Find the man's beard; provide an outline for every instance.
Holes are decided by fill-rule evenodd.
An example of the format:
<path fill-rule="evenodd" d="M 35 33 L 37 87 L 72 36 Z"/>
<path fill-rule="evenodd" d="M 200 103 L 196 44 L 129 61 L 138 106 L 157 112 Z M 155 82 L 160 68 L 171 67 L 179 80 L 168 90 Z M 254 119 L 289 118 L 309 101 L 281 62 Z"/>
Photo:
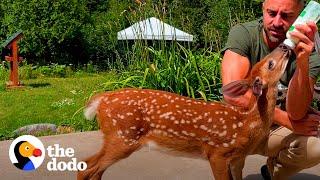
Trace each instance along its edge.
<path fill-rule="evenodd" d="M 273 43 L 279 43 L 283 41 L 285 39 L 281 39 L 277 37 L 275 37 L 272 35 L 271 34 L 265 27 L 264 30 L 265 34 L 268 39 L 269 40 Z"/>

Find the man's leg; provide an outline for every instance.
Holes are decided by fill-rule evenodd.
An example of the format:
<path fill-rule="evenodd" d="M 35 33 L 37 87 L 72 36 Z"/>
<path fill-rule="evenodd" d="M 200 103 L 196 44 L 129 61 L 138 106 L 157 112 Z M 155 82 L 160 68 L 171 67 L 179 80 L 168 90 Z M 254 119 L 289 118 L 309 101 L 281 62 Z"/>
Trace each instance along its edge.
<path fill-rule="evenodd" d="M 270 132 L 269 138 L 265 147 L 265 153 L 268 157 L 268 168 L 271 176 L 275 179 L 288 179 L 288 177 L 295 174 L 304 169 L 312 167 L 320 163 L 320 139 L 316 137 L 308 136 L 304 136 L 293 134 L 292 131 L 284 127 L 280 127 Z"/>

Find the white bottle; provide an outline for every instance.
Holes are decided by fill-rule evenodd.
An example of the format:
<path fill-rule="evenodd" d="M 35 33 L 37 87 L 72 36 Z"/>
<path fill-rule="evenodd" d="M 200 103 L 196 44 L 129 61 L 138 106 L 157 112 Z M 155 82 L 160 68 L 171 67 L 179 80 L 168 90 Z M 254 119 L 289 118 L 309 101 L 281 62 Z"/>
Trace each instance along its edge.
<path fill-rule="evenodd" d="M 320 18 L 320 4 L 314 1 L 310 1 L 303 11 L 300 14 L 296 20 L 291 26 L 286 34 L 287 39 L 285 39 L 283 43 L 293 49 L 294 49 L 296 45 L 299 41 L 298 39 L 291 37 L 290 32 L 295 31 L 297 31 L 295 27 L 295 25 L 300 24 L 305 24 L 310 21 L 312 21 L 316 23 Z"/>

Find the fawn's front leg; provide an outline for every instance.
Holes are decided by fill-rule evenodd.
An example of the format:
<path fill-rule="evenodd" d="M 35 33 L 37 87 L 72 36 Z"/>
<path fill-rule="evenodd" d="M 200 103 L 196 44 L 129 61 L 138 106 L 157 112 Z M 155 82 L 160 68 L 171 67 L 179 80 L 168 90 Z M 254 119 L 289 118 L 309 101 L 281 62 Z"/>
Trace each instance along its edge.
<path fill-rule="evenodd" d="M 240 157 L 233 159 L 230 164 L 230 168 L 233 179 L 234 180 L 242 180 L 242 171 L 244 166 L 245 160 L 245 158 L 238 158 Z"/>
<path fill-rule="evenodd" d="M 229 163 L 228 159 L 220 156 L 210 156 L 209 159 L 210 164 L 215 180 L 232 180 L 232 177 L 231 172 L 229 167 Z"/>

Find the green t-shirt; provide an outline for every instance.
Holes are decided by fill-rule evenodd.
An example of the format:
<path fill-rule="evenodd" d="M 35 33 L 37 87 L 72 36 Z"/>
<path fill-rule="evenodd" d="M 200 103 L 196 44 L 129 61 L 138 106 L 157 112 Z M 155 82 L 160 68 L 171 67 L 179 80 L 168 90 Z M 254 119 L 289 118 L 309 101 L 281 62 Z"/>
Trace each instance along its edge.
<path fill-rule="evenodd" d="M 222 51 L 222 55 L 228 49 L 234 52 L 246 57 L 250 60 L 251 66 L 258 62 L 259 60 L 264 58 L 268 54 L 270 53 L 270 50 L 266 44 L 263 39 L 263 27 L 262 18 L 254 21 L 236 25 L 231 28 L 226 45 Z M 310 55 L 309 62 L 309 73 L 310 77 L 315 78 L 320 74 L 320 56 L 315 51 Z M 280 81 L 284 85 L 288 86 L 289 82 L 293 75 L 296 67 L 296 58 L 294 54 L 290 59 L 287 66 L 286 70 Z"/>

